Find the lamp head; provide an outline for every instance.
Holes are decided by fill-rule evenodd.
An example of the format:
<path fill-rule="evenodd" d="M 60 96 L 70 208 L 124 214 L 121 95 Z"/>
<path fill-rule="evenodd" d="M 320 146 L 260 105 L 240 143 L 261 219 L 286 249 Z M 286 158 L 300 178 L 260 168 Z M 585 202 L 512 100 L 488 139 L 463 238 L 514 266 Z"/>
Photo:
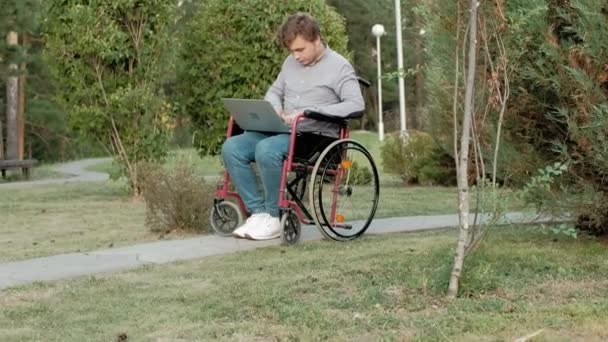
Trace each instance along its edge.
<path fill-rule="evenodd" d="M 372 34 L 376 37 L 378 38 L 385 34 L 385 30 L 383 25 L 379 24 L 375 24 L 372 28 Z"/>

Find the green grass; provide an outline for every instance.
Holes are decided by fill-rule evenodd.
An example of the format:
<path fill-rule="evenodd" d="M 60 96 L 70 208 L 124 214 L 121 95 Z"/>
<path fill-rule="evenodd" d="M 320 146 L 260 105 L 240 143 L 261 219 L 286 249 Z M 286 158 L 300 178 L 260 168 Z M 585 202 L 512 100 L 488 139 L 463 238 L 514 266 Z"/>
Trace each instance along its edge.
<path fill-rule="evenodd" d="M 70 177 L 54 170 L 54 168 L 58 164 L 42 164 L 37 166 L 36 166 L 30 170 L 30 180 L 60 179 Z M 12 169 L 11 171 L 7 171 L 7 178 L 5 179 L 0 178 L 0 184 L 5 183 L 19 181 L 26 181 L 21 176 L 21 169 Z"/>
<path fill-rule="evenodd" d="M 150 233 L 144 224 L 145 214 L 145 203 L 131 200 L 124 184 L 117 182 L 90 182 L 88 183 L 72 183 L 36 186 L 32 188 L 10 189 L 10 196 L 0 196 L 0 210 L 3 221 L 0 230 L 0 261 L 17 260 L 70 252 L 86 251 L 132 244 L 136 242 L 156 240 L 158 235 Z"/>
<path fill-rule="evenodd" d="M 28 188 L 10 190 L 11 196 L 0 196 L 0 210 L 9 213 L 3 218 L 5 223 L 0 230 L 0 261 L 18 260 L 78 251 L 84 252 L 114 246 L 121 246 L 158 239 L 158 234 L 151 233 L 145 225 L 145 203 L 131 200 L 123 182 L 95 182 L 93 183 L 44 185 Z M 381 183 L 380 198 L 376 218 L 389 217 L 457 213 L 457 192 L 455 188 L 447 187 L 405 187 L 399 181 L 393 182 L 385 177 Z M 167 160 L 167 168 L 173 167 L 179 157 L 192 159 L 201 173 L 207 175 L 218 175 L 222 169 L 218 159 L 212 157 L 200 158 L 193 149 L 174 151 Z M 509 210 L 518 210 L 518 202 L 513 194 L 505 189 L 500 193 Z M 353 132 L 353 138 L 357 138 L 367 145 L 374 146 L 373 141 L 367 142 L 363 140 L 374 140 L 375 136 L 368 132 Z M 116 167 L 110 162 L 96 165 L 93 170 L 107 172 Z M 178 234 L 166 238 L 184 238 L 192 235 Z"/>
<path fill-rule="evenodd" d="M 111 160 L 110 160 L 92 165 L 85 168 L 85 170 L 89 171 L 100 172 L 110 174 L 114 174 L 118 172 L 118 168 L 116 164 Z"/>
<path fill-rule="evenodd" d="M 200 157 L 194 148 L 187 148 L 186 149 L 182 149 L 171 151 L 167 157 L 165 165 L 168 169 L 173 169 L 175 166 L 178 160 L 183 159 L 189 160 L 194 166 L 196 170 L 200 172 L 201 175 L 212 176 L 220 175 L 224 169 L 219 157 L 215 156 L 214 157 L 210 156 Z M 118 166 L 112 161 L 105 162 L 88 167 L 87 170 L 91 171 L 102 172 L 110 174 L 118 174 Z"/>
<path fill-rule="evenodd" d="M 381 153 L 380 151 L 381 143 L 378 139 L 378 135 L 374 132 L 358 130 L 354 131 L 350 131 L 350 139 L 356 140 L 364 146 L 370 153 L 373 157 L 378 167 L 380 170 L 382 165 L 381 160 Z"/>
<path fill-rule="evenodd" d="M 114 246 L 121 246 L 158 239 L 159 235 L 149 231 L 145 224 L 145 203 L 133 200 L 127 192 L 126 185 L 120 182 L 105 182 L 74 183 L 42 185 L 31 188 L 10 189 L 11 196 L 0 196 L 0 211 L 8 213 L 3 217 L 4 223 L 0 229 L 0 261 L 18 260 L 70 252 L 82 252 Z M 382 188 L 380 202 L 376 216 L 378 218 L 385 217 L 455 213 L 455 188 L 406 188 L 388 187 Z M 193 235 L 177 234 L 165 238 L 184 238 Z"/>
<path fill-rule="evenodd" d="M 224 256 L 159 266 L 149 266 L 117 274 L 92 276 L 50 283 L 41 283 L 4 290 L 0 299 L 0 340 L 23 341 L 35 340 L 56 341 L 111 341 L 127 335 L 129 341 L 260 340 L 315 340 L 358 341 L 381 340 L 467 341 L 511 340 L 541 330 L 535 341 L 606 340 L 608 335 L 605 319 L 608 315 L 608 248 L 599 241 L 586 238 L 575 240 L 548 237 L 522 229 L 494 230 L 479 251 L 468 259 L 459 299 L 449 301 L 444 298 L 456 236 L 455 231 L 442 231 L 384 236 L 369 236 L 349 243 L 314 242 L 292 247 L 274 247 Z"/>
<path fill-rule="evenodd" d="M 159 239 L 159 235 L 149 231 L 145 224 L 145 204 L 130 197 L 123 182 L 93 182 L 91 183 L 40 185 L 32 188 L 10 189 L 10 196 L 0 196 L 0 212 L 7 213 L 3 218 L 3 224 L 0 229 L 0 262 L 18 260 L 71 252 L 83 252 L 110 247 L 122 246 Z M 385 177 L 380 190 L 380 201 L 375 218 L 422 215 L 452 214 L 457 212 L 457 192 L 455 188 L 447 187 L 405 187 L 399 182 L 392 182 Z M 203 175 L 218 175 L 222 168 L 217 158 L 208 157 L 201 159 L 192 148 L 173 152 L 167 162 L 167 168 L 172 168 L 179 157 L 191 159 Z M 502 190 L 499 194 L 506 210 L 519 210 L 517 198 L 508 190 Z M 353 138 L 359 139 L 367 145 L 374 146 L 375 135 L 368 132 L 353 132 Z M 114 167 L 111 162 L 94 166 L 95 171 L 110 171 Z M 175 234 L 164 238 L 184 238 L 192 236 L 188 234 Z"/>

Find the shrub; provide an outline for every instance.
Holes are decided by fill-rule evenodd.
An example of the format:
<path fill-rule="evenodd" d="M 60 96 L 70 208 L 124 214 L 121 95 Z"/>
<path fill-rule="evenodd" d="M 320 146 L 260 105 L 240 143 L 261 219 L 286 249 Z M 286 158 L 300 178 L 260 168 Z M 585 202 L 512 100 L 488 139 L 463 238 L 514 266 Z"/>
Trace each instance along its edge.
<path fill-rule="evenodd" d="M 205 182 L 204 176 L 197 174 L 194 165 L 186 159 L 180 159 L 173 170 L 169 170 L 156 163 L 140 163 L 140 180 L 143 190 L 143 194 L 146 204 L 146 225 L 153 231 L 167 233 L 174 231 L 207 232 L 209 225 L 209 217 L 213 204 L 213 188 Z"/>
<path fill-rule="evenodd" d="M 605 200 L 608 195 L 608 106 L 608 72 L 605 61 L 608 57 L 608 9 L 606 1 L 571 0 L 542 2 L 530 11 L 522 11 L 522 6 L 530 6 L 536 1 L 516 1 L 507 7 L 506 15 L 511 17 L 510 37 L 505 40 L 505 48 L 510 51 L 509 61 L 513 66 L 510 89 L 517 89 L 510 100 L 511 104 L 505 123 L 510 135 L 520 141 L 528 144 L 543 156 L 546 163 L 556 160 L 568 162 L 568 172 L 556 180 L 557 184 L 552 188 L 556 202 L 549 196 L 545 209 L 559 208 L 563 212 L 578 216 L 579 226 L 593 230 L 598 234 L 607 232 L 608 210 Z"/>
<path fill-rule="evenodd" d="M 287 16 L 298 11 L 306 11 L 315 16 L 319 22 L 323 38 L 332 49 L 347 56 L 347 41 L 344 24 L 344 19 L 322 0 L 296 0 L 284 1 L 268 0 L 242 1 L 208 0 L 201 3 L 185 32 L 186 36 L 182 40 L 181 61 L 178 73 L 178 86 L 184 111 L 191 117 L 196 139 L 195 143 L 202 153 L 216 154 L 225 138 L 228 115 L 221 101 L 221 97 L 261 98 L 277 76 L 286 54 L 275 42 L 276 31 Z"/>
<path fill-rule="evenodd" d="M 559 219 L 567 219 L 571 217 L 576 217 L 576 228 L 583 231 L 587 231 L 593 235 L 603 235 L 608 234 L 608 203 L 605 192 L 599 191 L 593 186 L 587 185 L 571 186 L 571 166 L 566 163 L 557 162 L 538 170 L 537 175 L 533 176 L 520 192 L 520 197 L 528 204 L 534 205 L 539 213 L 545 213 Z M 560 233 L 571 236 L 575 236 L 575 231 L 568 225 L 558 225 L 548 228 L 542 225 L 543 229 L 555 233 Z"/>
<path fill-rule="evenodd" d="M 358 162 L 353 162 L 352 168 L 350 172 L 349 179 L 349 183 L 353 185 L 366 185 L 371 183 L 373 176 L 371 171 L 368 167 L 364 166 L 359 166 Z"/>
<path fill-rule="evenodd" d="M 430 135 L 422 132 L 412 131 L 409 138 L 404 142 L 399 136 L 390 136 L 381 147 L 381 154 L 384 171 L 399 176 L 405 183 L 412 184 L 428 184 L 451 185 L 455 184 L 455 172 L 452 158 L 444 152 L 441 149 Z"/>

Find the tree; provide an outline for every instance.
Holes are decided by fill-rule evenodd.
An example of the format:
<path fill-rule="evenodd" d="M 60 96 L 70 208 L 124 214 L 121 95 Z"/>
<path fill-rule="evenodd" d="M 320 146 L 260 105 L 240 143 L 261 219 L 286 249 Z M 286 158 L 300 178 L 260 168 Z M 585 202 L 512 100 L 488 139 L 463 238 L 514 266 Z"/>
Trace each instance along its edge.
<path fill-rule="evenodd" d="M 6 148 L 6 158 L 14 160 L 19 159 L 19 141 L 20 139 L 18 135 L 20 130 L 19 123 L 19 110 L 18 106 L 19 88 L 18 83 L 19 83 L 17 63 L 10 63 L 8 73 L 6 85 L 6 125 L 7 129 Z M 6 37 L 9 47 L 13 48 L 18 45 L 18 34 L 14 31 L 10 31 Z"/>
<path fill-rule="evenodd" d="M 558 214 L 569 213 L 580 217 L 580 228 L 589 228 L 598 234 L 608 234 L 608 142 L 606 138 L 608 131 L 608 48 L 608 4 L 601 0 L 576 0 L 566 1 L 544 0 L 522 1 L 507 2 L 506 11 L 514 24 L 510 27 L 513 32 L 505 42 L 510 59 L 519 66 L 512 77 L 513 100 L 506 118 L 507 135 L 518 138 L 521 147 L 542 155 L 543 172 L 552 173 L 554 162 L 562 165 L 567 169 L 554 177 L 548 186 L 550 191 L 544 192 L 536 204 L 544 211 Z"/>
<path fill-rule="evenodd" d="M 173 1 L 155 0 L 143 1 L 135 0 L 61 0 L 51 3 L 44 26 L 48 57 L 52 60 L 52 71 L 58 85 L 58 97 L 69 112 L 68 121 L 74 129 L 99 141 L 117 160 L 135 193 L 139 194 L 137 162 L 162 159 L 167 149 L 169 110 L 162 91 L 162 84 L 172 65 L 170 58 L 174 18 L 177 4 Z"/>
<path fill-rule="evenodd" d="M 36 10 L 39 6 L 39 0 L 25 0 L 21 1 L 6 0 L 0 9 L 0 32 L 6 33 L 6 40 L 0 46 L 0 64 L 2 68 L 0 76 L 6 79 L 6 126 L 7 130 L 6 147 L 6 158 L 11 159 L 23 159 L 24 155 L 25 95 L 26 55 L 29 33 L 34 29 L 36 21 Z M 2 120 L 0 120 L 0 158 L 4 158 L 3 129 Z"/>
<path fill-rule="evenodd" d="M 450 279 L 448 291 L 448 296 L 453 297 L 457 296 L 460 276 L 464 263 L 465 254 L 467 246 L 470 241 L 469 224 L 469 187 L 468 183 L 469 153 L 469 144 L 471 137 L 472 118 L 474 109 L 474 100 L 475 78 L 477 59 L 477 38 L 478 4 L 477 0 L 470 0 L 469 29 L 468 60 L 466 77 L 467 75 L 464 102 L 464 108 L 460 146 L 458 153 L 459 159 L 457 166 L 458 176 L 458 190 L 459 216 L 460 230 L 455 254 L 454 263 Z"/>
<path fill-rule="evenodd" d="M 46 161 L 63 160 L 74 157 L 82 152 L 100 154 L 101 148 L 93 148 L 92 144 L 86 137 L 82 137 L 73 132 L 65 122 L 65 113 L 54 100 L 55 88 L 50 75 L 48 65 L 49 61 L 43 58 L 44 41 L 41 37 L 40 30 L 41 18 L 46 16 L 46 6 L 39 0 L 6 0 L 0 8 L 0 32 L 6 33 L 10 31 L 16 31 L 20 38 L 20 44 L 11 48 L 7 47 L 5 38 L 0 41 L 0 94 L 6 94 L 6 81 L 8 77 L 8 66 L 9 62 L 20 65 L 16 75 L 19 79 L 18 116 L 24 120 L 18 125 L 25 130 L 25 134 L 18 134 L 21 139 L 25 138 L 24 144 L 20 146 L 20 151 L 39 160 Z M 0 96 L 0 106 L 4 115 L 4 98 Z"/>
<path fill-rule="evenodd" d="M 503 124 L 510 94 L 510 81 L 512 70 L 504 44 L 506 22 L 504 5 L 500 0 L 478 7 L 476 2 L 459 1 L 447 4 L 443 2 L 430 0 L 418 9 L 427 24 L 428 67 L 424 70 L 428 83 L 430 123 L 435 136 L 445 147 L 446 152 L 452 149 L 458 178 L 458 201 L 460 230 L 448 292 L 449 297 L 457 296 L 460 276 L 464 268 L 465 258 L 473 252 L 485 238 L 488 224 L 477 222 L 478 213 L 493 213 L 493 219 L 499 218 L 501 210 L 498 200 L 498 170 L 504 151 L 502 140 Z M 475 182 L 476 197 L 471 196 L 469 184 Z M 489 197 L 486 189 L 489 184 L 490 188 Z M 486 180 L 491 174 L 491 181 Z M 473 212 L 473 219 L 468 218 Z"/>
<path fill-rule="evenodd" d="M 225 137 L 228 115 L 221 102 L 221 97 L 261 98 L 276 77 L 287 53 L 275 43 L 276 30 L 288 15 L 300 11 L 309 12 L 317 18 L 324 38 L 332 49 L 349 56 L 346 52 L 347 40 L 344 27 L 344 20 L 322 0 L 301 0 L 283 1 L 265 0 L 237 2 L 218 0 L 208 0 L 203 2 L 186 30 L 187 34 L 183 41 L 182 52 L 183 61 L 178 76 L 178 89 L 182 96 L 181 102 L 186 113 L 191 117 L 195 132 L 195 142 L 202 153 L 217 153 Z"/>

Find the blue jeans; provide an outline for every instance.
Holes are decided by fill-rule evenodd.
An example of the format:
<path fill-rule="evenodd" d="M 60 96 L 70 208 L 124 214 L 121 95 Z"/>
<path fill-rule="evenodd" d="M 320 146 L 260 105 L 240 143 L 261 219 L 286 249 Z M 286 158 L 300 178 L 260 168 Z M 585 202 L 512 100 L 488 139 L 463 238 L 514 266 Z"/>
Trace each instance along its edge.
<path fill-rule="evenodd" d="M 227 138 L 222 147 L 222 156 L 227 170 L 231 177 L 232 181 L 250 213 L 267 213 L 274 217 L 279 217 L 279 208 L 278 203 L 283 161 L 288 152 L 290 136 L 289 134 L 269 134 L 247 131 L 242 134 Z M 260 175 L 264 192 L 260 192 L 255 173 L 250 164 L 255 161 Z"/>

